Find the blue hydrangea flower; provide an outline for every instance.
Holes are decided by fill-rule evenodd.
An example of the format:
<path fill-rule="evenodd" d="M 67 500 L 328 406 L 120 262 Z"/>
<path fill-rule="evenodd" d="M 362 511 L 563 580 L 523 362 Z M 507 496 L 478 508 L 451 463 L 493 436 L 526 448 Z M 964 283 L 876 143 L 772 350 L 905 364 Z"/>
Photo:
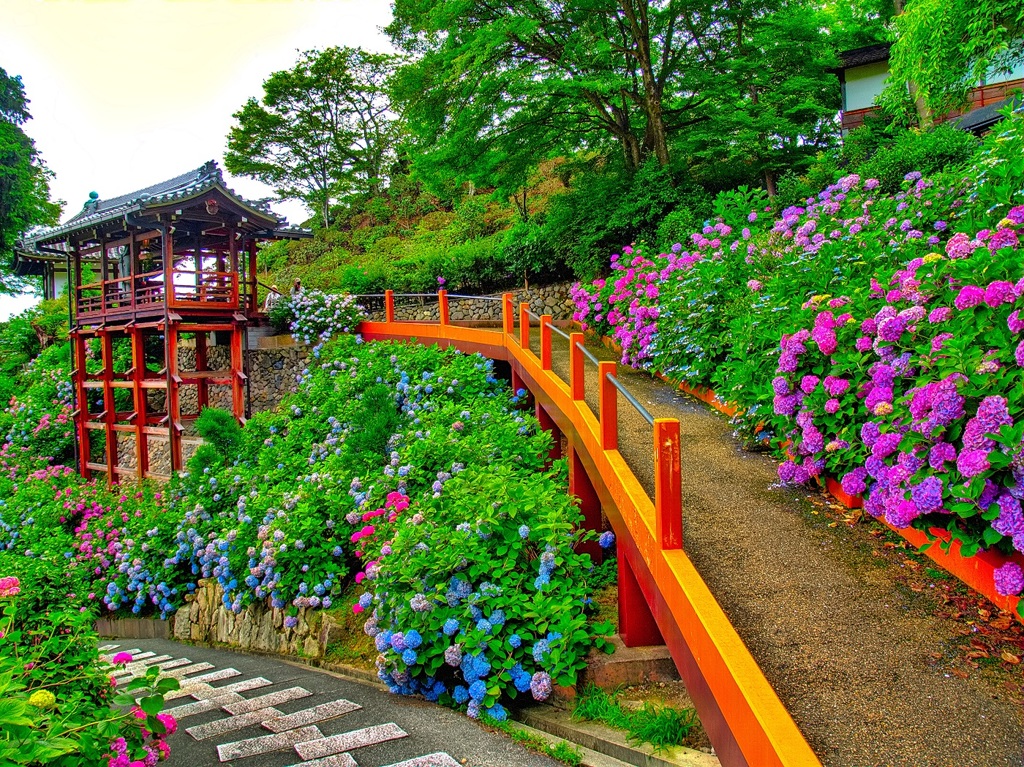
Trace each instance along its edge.
<path fill-rule="evenodd" d="M 459 622 L 454 618 L 450 618 L 443 624 L 443 631 L 445 635 L 451 636 L 459 631 Z"/>
<path fill-rule="evenodd" d="M 495 705 L 489 708 L 485 709 L 484 713 L 491 718 L 497 721 L 505 721 L 507 718 L 507 713 L 504 707 L 500 703 L 496 703 Z"/>
<path fill-rule="evenodd" d="M 522 645 L 522 641 L 521 637 L 517 634 L 512 634 L 508 640 L 510 646 L 514 649 L 518 649 Z"/>
<path fill-rule="evenodd" d="M 486 683 L 480 680 L 477 680 L 470 685 L 469 692 L 470 697 L 475 701 L 479 702 L 483 700 L 487 693 L 487 688 Z"/>
<path fill-rule="evenodd" d="M 422 643 L 422 638 L 419 632 L 414 629 L 408 630 L 410 631 L 405 632 L 404 639 L 406 647 L 412 649 L 418 648 Z"/>
<path fill-rule="evenodd" d="M 462 685 L 457 685 L 452 692 L 452 696 L 455 703 L 460 705 L 466 702 L 470 696 L 469 692 L 466 687 Z"/>
<path fill-rule="evenodd" d="M 410 648 L 405 650 L 402 654 L 402 659 L 405 664 L 409 666 L 416 665 L 418 658 L 416 651 Z"/>
<path fill-rule="evenodd" d="M 598 539 L 599 544 L 602 549 L 610 549 L 615 543 L 615 534 L 611 531 L 604 531 Z"/>

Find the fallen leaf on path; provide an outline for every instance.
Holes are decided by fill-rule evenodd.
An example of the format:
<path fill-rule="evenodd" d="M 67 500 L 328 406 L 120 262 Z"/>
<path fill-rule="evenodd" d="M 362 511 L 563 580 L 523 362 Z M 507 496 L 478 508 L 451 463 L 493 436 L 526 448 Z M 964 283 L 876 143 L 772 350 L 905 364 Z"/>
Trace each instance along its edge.
<path fill-rule="evenodd" d="M 1020 658 L 1012 653 L 1004 649 L 1000 656 L 1002 660 L 1006 662 L 1011 664 L 1016 665 L 1020 663 Z"/>

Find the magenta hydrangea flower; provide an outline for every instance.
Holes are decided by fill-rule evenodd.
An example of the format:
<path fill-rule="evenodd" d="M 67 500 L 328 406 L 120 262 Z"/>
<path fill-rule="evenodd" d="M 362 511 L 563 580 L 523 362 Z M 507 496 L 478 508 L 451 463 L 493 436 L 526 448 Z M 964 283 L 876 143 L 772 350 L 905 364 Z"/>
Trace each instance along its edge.
<path fill-rule="evenodd" d="M 1013 303 L 1017 297 L 1014 284 L 1007 281 L 994 281 L 987 286 L 985 290 L 985 303 L 990 307 L 995 308 L 1003 304 L 1009 303 Z"/>
<path fill-rule="evenodd" d="M 956 387 L 958 379 L 953 375 L 935 384 L 932 401 L 932 415 L 939 424 L 948 425 L 963 417 L 965 398 L 958 393 Z"/>
<path fill-rule="evenodd" d="M 981 244 L 973 240 L 963 233 L 955 233 L 947 243 L 945 249 L 948 256 L 952 259 L 959 259 L 966 258 L 972 255 L 975 249 Z"/>
<path fill-rule="evenodd" d="M 856 339 L 855 345 L 856 351 L 864 352 L 871 351 L 873 342 L 869 336 L 862 336 Z"/>
<path fill-rule="evenodd" d="M 825 412 L 829 414 L 833 414 L 839 411 L 841 407 L 841 404 L 839 400 L 834 398 L 831 398 L 826 401 L 824 408 Z"/>
<path fill-rule="evenodd" d="M 780 481 L 787 484 L 792 482 L 796 468 L 796 466 L 792 461 L 788 460 L 779 465 L 777 471 Z"/>
<path fill-rule="evenodd" d="M 816 376 L 812 375 L 806 375 L 801 379 L 800 388 L 804 393 L 809 395 L 813 393 L 818 384 L 820 379 Z"/>
<path fill-rule="evenodd" d="M 843 395 L 849 388 L 850 384 L 849 380 L 833 376 L 826 376 L 823 382 L 823 386 L 826 392 L 832 397 L 838 397 Z"/>
<path fill-rule="evenodd" d="M 887 506 L 885 516 L 887 521 L 894 527 L 902 529 L 908 527 L 921 513 L 915 503 L 909 500 L 902 500 L 897 503 Z"/>
<path fill-rule="evenodd" d="M 883 320 L 879 323 L 878 330 L 878 336 L 882 341 L 895 342 L 900 338 L 906 329 L 907 325 L 906 320 L 901 317 L 895 317 Z"/>
<path fill-rule="evenodd" d="M 788 381 L 785 377 L 777 376 L 772 381 L 773 390 L 777 395 L 784 396 L 790 394 L 792 390 Z"/>
<path fill-rule="evenodd" d="M 866 489 L 867 470 L 863 467 L 858 467 L 842 477 L 841 482 L 842 489 L 847 493 L 851 495 L 860 495 L 864 493 Z"/>
<path fill-rule="evenodd" d="M 885 433 L 878 436 L 872 447 L 872 456 L 880 459 L 884 459 L 891 455 L 897 450 L 902 437 L 899 433 Z"/>
<path fill-rule="evenodd" d="M 1021 319 L 1020 310 L 1014 310 L 1007 319 L 1007 323 L 1009 330 L 1013 333 L 1018 334 L 1024 331 L 1024 319 Z"/>
<path fill-rule="evenodd" d="M 795 413 L 800 403 L 800 396 L 796 394 L 785 396 L 776 395 L 773 400 L 774 412 L 778 415 L 783 415 L 790 416 Z"/>
<path fill-rule="evenodd" d="M 1024 572 L 1018 563 L 1012 562 L 1009 562 L 996 569 L 993 574 L 995 588 L 998 593 L 1004 596 L 1018 596 L 1024 589 Z"/>
<path fill-rule="evenodd" d="M 1003 536 L 1014 537 L 1024 534 L 1024 515 L 1020 501 L 1009 493 L 1002 493 L 996 501 L 1000 511 L 998 517 L 991 522 L 992 528 Z M 998 492 L 997 485 L 994 490 Z"/>
<path fill-rule="evenodd" d="M 957 459 L 957 466 L 958 470 L 965 478 L 969 479 L 982 473 L 990 468 L 990 464 L 988 460 L 989 450 L 977 449 L 975 450 L 965 450 L 961 451 Z"/>
<path fill-rule="evenodd" d="M 940 333 L 931 340 L 930 346 L 932 353 L 937 353 L 941 351 L 946 341 L 955 337 L 953 333 Z"/>
<path fill-rule="evenodd" d="M 948 307 L 937 307 L 928 314 L 928 321 L 932 324 L 937 324 L 949 320 L 952 315 L 952 310 Z"/>
<path fill-rule="evenodd" d="M 930 449 L 928 459 L 929 465 L 934 471 L 941 472 L 946 471 L 945 464 L 948 462 L 954 462 L 957 456 L 957 452 L 955 446 L 946 442 L 938 442 Z"/>
<path fill-rule="evenodd" d="M 961 288 L 954 301 L 955 307 L 961 311 L 978 306 L 985 298 L 985 292 L 982 288 L 972 285 L 968 285 Z"/>
<path fill-rule="evenodd" d="M 1021 341 L 1017 346 L 1015 350 L 1015 361 L 1019 367 L 1024 367 L 1024 341 Z"/>
<path fill-rule="evenodd" d="M 125 665 L 132 662 L 133 657 L 130 653 L 124 652 L 119 652 L 113 656 L 111 661 L 113 665 Z"/>
<path fill-rule="evenodd" d="M 988 243 L 989 249 L 993 252 L 1003 248 L 1016 248 L 1019 242 L 1018 234 L 1012 229 L 1008 228 L 1002 228 L 991 234 Z"/>
<path fill-rule="evenodd" d="M 747 282 L 747 288 L 753 292 L 758 292 L 763 289 L 763 284 L 758 280 L 752 279 Z"/>

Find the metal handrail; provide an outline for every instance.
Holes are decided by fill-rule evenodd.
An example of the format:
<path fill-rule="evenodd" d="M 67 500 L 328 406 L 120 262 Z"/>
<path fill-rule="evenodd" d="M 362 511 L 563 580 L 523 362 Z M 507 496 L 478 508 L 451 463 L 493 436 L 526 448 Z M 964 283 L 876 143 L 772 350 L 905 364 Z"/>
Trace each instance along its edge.
<path fill-rule="evenodd" d="M 526 314 L 536 320 L 539 321 L 541 320 L 541 316 L 538 315 L 533 312 L 529 309 L 526 309 Z"/>
<path fill-rule="evenodd" d="M 479 295 L 457 294 L 448 293 L 449 298 L 491 301 L 501 301 L 503 297 L 499 296 Z"/>
<path fill-rule="evenodd" d="M 568 341 L 571 340 L 569 335 L 557 327 L 553 324 L 549 324 L 548 326 L 551 331 L 559 335 Z"/>
<path fill-rule="evenodd" d="M 654 422 L 654 418 L 647 410 L 624 386 L 614 375 L 607 373 L 606 377 L 626 399 L 631 404 L 633 405 L 648 424 L 653 426 Z"/>
<path fill-rule="evenodd" d="M 581 343 L 577 342 L 576 347 L 590 360 L 596 365 L 600 365 L 600 360 L 592 353 Z"/>

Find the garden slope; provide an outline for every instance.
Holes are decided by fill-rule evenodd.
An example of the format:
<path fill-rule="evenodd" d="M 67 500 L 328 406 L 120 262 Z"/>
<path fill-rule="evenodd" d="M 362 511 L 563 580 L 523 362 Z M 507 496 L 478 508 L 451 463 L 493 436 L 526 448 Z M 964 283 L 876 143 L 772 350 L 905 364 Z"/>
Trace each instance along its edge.
<path fill-rule="evenodd" d="M 986 767 L 1021 764 L 1021 710 L 997 684 L 976 674 L 964 679 L 952 674 L 945 661 L 936 662 L 929 653 L 944 653 L 956 639 L 953 622 L 940 620 L 912 606 L 888 571 L 851 550 L 848 542 L 822 524 L 818 530 L 805 520 L 808 503 L 802 492 L 778 489 L 775 464 L 770 458 L 741 452 L 725 419 L 665 384 L 620 366 L 619 377 L 655 417 L 674 417 L 681 421 L 684 547 L 817 754 L 828 767 L 976 765 Z M 619 398 L 620 451 L 649 492 L 653 492 L 650 427 Z M 552 365 L 563 381 L 568 379 L 567 344 L 556 335 Z M 586 365 L 588 404 L 596 410 L 597 373 L 591 364 Z M 613 358 L 602 346 L 591 348 L 600 358 Z"/>

